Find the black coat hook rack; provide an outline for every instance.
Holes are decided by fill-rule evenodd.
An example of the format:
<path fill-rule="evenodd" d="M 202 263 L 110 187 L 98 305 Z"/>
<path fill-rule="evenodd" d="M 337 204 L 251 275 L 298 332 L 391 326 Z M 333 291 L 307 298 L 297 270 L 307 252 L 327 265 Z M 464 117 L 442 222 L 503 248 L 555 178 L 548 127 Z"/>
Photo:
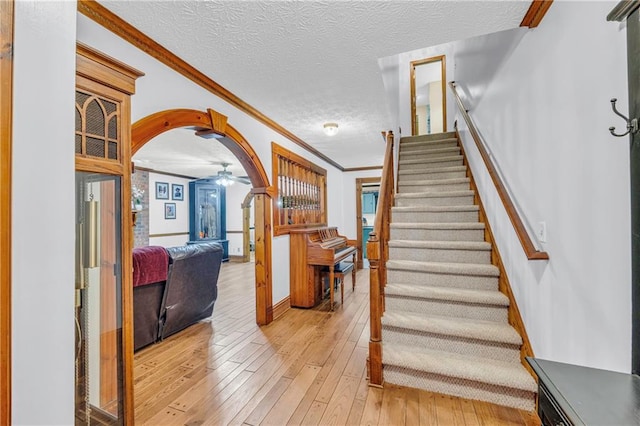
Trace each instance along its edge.
<path fill-rule="evenodd" d="M 613 112 L 617 115 L 624 119 L 626 123 L 626 127 L 627 131 L 623 134 L 619 134 L 615 133 L 615 127 L 610 127 L 609 130 L 612 135 L 618 137 L 623 137 L 629 134 L 629 133 L 633 134 L 637 133 L 639 129 L 638 124 L 638 119 L 636 118 L 630 119 L 619 112 L 616 107 L 617 98 L 612 98 L 610 101 Z"/>

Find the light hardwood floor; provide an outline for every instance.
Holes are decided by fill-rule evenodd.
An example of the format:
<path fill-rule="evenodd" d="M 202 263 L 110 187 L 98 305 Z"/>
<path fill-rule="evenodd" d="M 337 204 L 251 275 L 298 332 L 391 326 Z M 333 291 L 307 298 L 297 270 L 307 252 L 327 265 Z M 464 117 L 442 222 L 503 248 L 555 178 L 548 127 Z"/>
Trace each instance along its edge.
<path fill-rule="evenodd" d="M 327 312 L 327 303 L 310 310 L 291 309 L 270 325 L 260 328 L 255 323 L 253 263 L 225 263 L 222 268 L 219 283 L 219 293 L 212 318 L 194 325 L 162 342 L 135 353 L 135 424 L 162 425 L 215 425 L 219 424 L 254 425 L 316 424 L 411 425 L 536 425 L 540 422 L 535 414 L 479 402 L 450 397 L 414 389 L 388 385 L 383 389 L 368 387 L 365 368 L 368 344 L 368 269 L 358 271 L 356 291 L 351 292 L 351 277 L 345 278 L 345 305 L 337 305 L 334 312 Z"/>

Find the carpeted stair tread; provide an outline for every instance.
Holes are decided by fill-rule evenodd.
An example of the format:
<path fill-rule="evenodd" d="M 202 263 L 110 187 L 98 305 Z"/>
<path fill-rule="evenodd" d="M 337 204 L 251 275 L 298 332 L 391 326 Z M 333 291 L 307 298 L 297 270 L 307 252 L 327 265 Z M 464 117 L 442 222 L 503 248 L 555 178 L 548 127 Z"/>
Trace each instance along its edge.
<path fill-rule="evenodd" d="M 497 343 L 518 346 L 522 344 L 522 338 L 514 328 L 508 324 L 474 319 L 443 317 L 406 312 L 395 312 L 387 310 L 382 319 L 382 327 L 385 328 L 391 327 L 425 333 L 456 337 L 471 340 Z"/>
<path fill-rule="evenodd" d="M 428 286 L 419 286 L 408 284 L 402 284 L 388 283 L 385 287 L 385 295 L 410 298 L 431 299 L 460 303 L 490 305 L 507 307 L 509 303 L 508 297 L 499 291 L 490 291 Z"/>
<path fill-rule="evenodd" d="M 449 172 L 466 172 L 466 166 L 447 166 L 449 167 L 444 167 L 436 169 L 421 170 L 417 169 L 399 170 L 398 174 L 400 178 L 405 175 L 428 174 L 433 174 Z"/>
<path fill-rule="evenodd" d="M 420 272 L 428 272 L 441 274 L 494 277 L 499 277 L 499 269 L 493 265 L 462 263 L 428 262 L 424 262 L 404 260 L 388 260 L 386 263 L 387 270 L 402 270 Z"/>
<path fill-rule="evenodd" d="M 461 184 L 470 183 L 470 178 L 465 177 L 463 178 L 435 179 L 429 180 L 420 180 L 404 181 L 399 184 L 405 186 L 418 186 L 416 185 L 429 186 L 444 185 Z M 427 190 L 428 193 L 428 187 Z"/>
<path fill-rule="evenodd" d="M 390 223 L 390 228 L 403 229 L 417 229 L 440 230 L 485 230 L 485 224 L 480 222 L 453 222 L 449 223 L 445 222 L 441 223 L 436 222 L 430 223 L 413 223 L 407 222 L 403 223 L 394 222 Z"/>
<path fill-rule="evenodd" d="M 479 207 L 476 205 L 465 205 L 461 206 L 418 206 L 396 207 L 392 207 L 392 215 L 394 211 L 395 212 L 475 212 L 479 211 Z"/>
<path fill-rule="evenodd" d="M 448 140 L 448 141 L 457 142 L 456 136 L 454 132 L 445 132 L 447 133 L 432 134 L 428 135 L 408 136 L 404 136 L 400 138 L 400 145 L 407 144 L 421 144 L 430 143 Z"/>
<path fill-rule="evenodd" d="M 435 241 L 413 240 L 389 240 L 389 247 L 396 247 L 420 249 L 431 249 L 454 250 L 472 250 L 491 251 L 491 244 L 487 242 L 471 241 Z"/>
<path fill-rule="evenodd" d="M 467 197 L 475 195 L 473 190 L 459 190 L 457 191 L 452 191 L 430 192 L 411 192 L 399 193 L 395 194 L 395 199 L 405 199 L 428 198 L 437 198 L 460 197 Z"/>
<path fill-rule="evenodd" d="M 441 162 L 460 161 L 463 159 L 463 155 L 454 155 L 450 156 L 435 157 L 426 159 L 411 159 L 399 160 L 398 164 L 401 166 L 403 165 L 416 164 L 439 163 Z"/>
<path fill-rule="evenodd" d="M 404 156 L 422 156 L 443 154 L 447 153 L 451 153 L 451 155 L 455 155 L 460 153 L 460 146 L 442 146 L 436 145 L 434 146 L 430 146 L 419 149 L 415 149 L 407 151 L 400 151 L 400 159 Z"/>
<path fill-rule="evenodd" d="M 415 348 L 399 345 L 383 345 L 383 365 L 393 365 L 403 368 L 422 371 L 443 376 L 454 377 L 467 380 L 492 384 L 498 386 L 522 390 L 533 393 L 537 393 L 537 385 L 534 379 L 521 364 L 512 363 L 446 352 Z"/>

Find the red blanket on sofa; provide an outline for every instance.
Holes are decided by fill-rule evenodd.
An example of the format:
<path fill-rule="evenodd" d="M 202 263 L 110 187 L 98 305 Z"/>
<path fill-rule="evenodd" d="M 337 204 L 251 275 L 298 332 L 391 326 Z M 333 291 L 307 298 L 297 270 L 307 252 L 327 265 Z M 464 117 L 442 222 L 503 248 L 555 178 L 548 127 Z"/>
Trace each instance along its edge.
<path fill-rule="evenodd" d="M 147 246 L 133 249 L 133 285 L 134 287 L 167 280 L 168 270 L 168 253 L 164 247 L 160 246 Z"/>

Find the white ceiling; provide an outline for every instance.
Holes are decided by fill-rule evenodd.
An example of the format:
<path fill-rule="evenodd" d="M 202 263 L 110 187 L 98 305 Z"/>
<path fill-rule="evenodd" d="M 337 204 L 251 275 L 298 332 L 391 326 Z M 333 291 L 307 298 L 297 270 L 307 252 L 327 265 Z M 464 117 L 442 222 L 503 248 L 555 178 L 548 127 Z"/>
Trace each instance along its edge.
<path fill-rule="evenodd" d="M 430 1 L 418 0 L 384 1 L 179 1 L 99 0 L 103 5 L 313 147 L 345 168 L 381 166 L 384 148 L 380 132 L 391 127 L 392 122 L 386 103 L 385 90 L 377 58 L 480 35 L 517 27 L 530 6 L 530 1 Z M 328 137 L 321 131 L 324 122 L 337 122 L 341 128 L 336 136 Z M 165 150 L 164 144 L 149 144 L 145 154 L 152 157 L 154 148 Z"/>

